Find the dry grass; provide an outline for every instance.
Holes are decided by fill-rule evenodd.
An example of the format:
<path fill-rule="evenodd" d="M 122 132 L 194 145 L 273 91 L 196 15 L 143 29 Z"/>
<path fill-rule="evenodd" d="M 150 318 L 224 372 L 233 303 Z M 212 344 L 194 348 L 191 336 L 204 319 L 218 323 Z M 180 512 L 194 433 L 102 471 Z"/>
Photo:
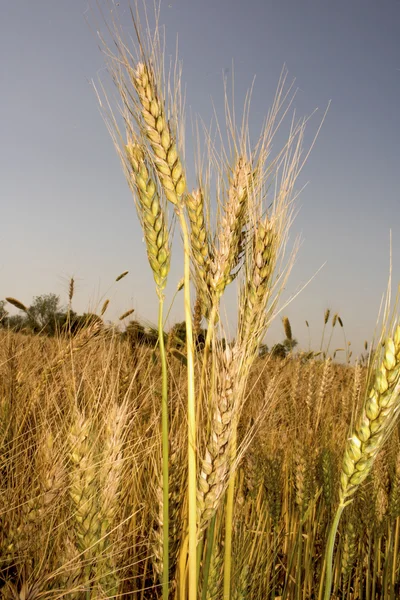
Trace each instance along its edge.
<path fill-rule="evenodd" d="M 133 598 L 160 597 L 160 552 L 154 547 L 160 531 L 160 441 L 160 368 L 158 360 L 149 368 L 149 348 L 136 348 L 136 369 L 132 369 L 132 354 L 128 344 L 110 336 L 93 337 L 78 352 L 64 353 L 70 342 L 0 332 L 1 464 L 1 597 L 8 598 L 28 587 L 35 596 L 69 594 L 76 599 L 86 595 L 108 597 L 123 593 Z M 330 362 L 331 377 L 326 377 L 326 363 L 316 360 L 303 362 L 297 358 L 284 360 L 258 359 L 251 370 L 239 426 L 238 448 L 244 443 L 249 447 L 241 465 L 235 494 L 233 588 L 236 598 L 296 598 L 298 584 L 305 598 L 318 597 L 323 549 L 333 507 L 338 500 L 338 482 L 342 455 L 358 396 L 353 389 L 365 386 L 366 372 Z M 339 528 L 334 575 L 335 594 L 344 593 L 346 598 L 356 598 L 374 587 L 380 598 L 396 597 L 400 580 L 398 479 L 400 447 L 397 432 L 383 449 L 375 468 L 363 484 L 350 512 Z M 171 598 L 177 592 L 178 550 L 184 542 L 182 494 L 185 490 L 185 368 L 176 360 L 171 364 L 169 406 L 171 425 L 171 554 Z M 216 515 L 208 597 L 221 598 L 221 545 L 224 525 L 220 500 L 228 457 L 224 442 L 205 437 L 206 456 L 218 461 L 223 473 L 212 485 L 206 468 L 203 523 Z M 222 441 L 229 418 L 224 419 L 230 400 L 214 409 Z M 43 384 L 42 365 L 47 363 L 51 369 Z M 306 541 L 298 552 L 300 527 Z M 260 409 L 268 399 L 269 410 L 260 416 Z M 30 400 L 36 389 L 41 391 L 34 404 Z M 220 385 L 227 390 L 225 377 L 222 369 Z M 199 423 L 199 431 L 206 431 L 210 423 Z M 212 402 L 223 401 L 220 389 Z M 246 437 L 253 422 L 251 445 Z M 54 362 L 61 352 L 64 360 Z"/>

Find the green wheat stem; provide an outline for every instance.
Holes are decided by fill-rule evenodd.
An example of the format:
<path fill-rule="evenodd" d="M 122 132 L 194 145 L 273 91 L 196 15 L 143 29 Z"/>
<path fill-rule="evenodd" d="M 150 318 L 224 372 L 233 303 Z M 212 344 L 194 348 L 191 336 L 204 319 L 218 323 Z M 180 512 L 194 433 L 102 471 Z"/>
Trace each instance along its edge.
<path fill-rule="evenodd" d="M 189 232 L 182 208 L 178 207 L 177 212 L 182 232 L 184 248 L 184 306 L 186 329 L 187 355 L 187 411 L 188 433 L 188 540 L 188 572 L 189 588 L 188 600 L 196 600 L 197 596 L 197 510 L 196 493 L 197 487 L 196 464 L 196 417 L 194 371 L 194 351 L 190 287 L 190 263 L 191 253 Z"/>
<path fill-rule="evenodd" d="M 168 379 L 166 355 L 164 339 L 163 316 L 164 297 L 160 294 L 159 299 L 158 322 L 158 334 L 162 373 L 162 458 L 163 480 L 163 565 L 162 594 L 163 600 L 168 600 L 169 594 L 169 434 L 168 411 Z"/>
<path fill-rule="evenodd" d="M 326 551 L 326 557 L 325 561 L 326 565 L 325 591 L 324 596 L 324 600 L 330 600 L 333 576 L 333 557 L 334 547 L 338 526 L 344 509 L 348 502 L 340 503 L 334 518 L 329 534 L 327 542 Z"/>

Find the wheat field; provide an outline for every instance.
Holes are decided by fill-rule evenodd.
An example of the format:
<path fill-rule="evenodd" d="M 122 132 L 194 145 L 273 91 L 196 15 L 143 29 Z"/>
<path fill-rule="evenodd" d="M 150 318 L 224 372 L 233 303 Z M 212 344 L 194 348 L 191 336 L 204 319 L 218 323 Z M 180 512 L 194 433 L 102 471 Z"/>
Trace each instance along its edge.
<path fill-rule="evenodd" d="M 246 99 L 241 122 L 227 100 L 224 118 L 227 133 L 205 129 L 200 136 L 195 179 L 189 188 L 184 149 L 184 115 L 179 62 L 169 75 L 164 67 L 163 40 L 159 27 L 144 28 L 132 11 L 136 42 L 125 38 L 117 21 L 110 22 L 111 46 L 100 37 L 108 72 L 115 86 L 116 103 L 99 83 L 97 97 L 136 207 L 158 300 L 157 331 L 153 346 L 125 336 L 115 327 L 100 329 L 93 323 L 72 332 L 69 321 L 54 337 L 0 329 L 0 594 L 3 599 L 31 600 L 44 597 L 83 600 L 112 598 L 198 600 L 278 599 L 283 600 L 394 599 L 400 596 L 400 431 L 397 424 L 400 405 L 400 325 L 386 303 L 380 334 L 366 361 L 338 364 L 328 351 L 314 352 L 297 352 L 289 320 L 284 317 L 285 355 L 260 350 L 272 320 L 279 317 L 281 296 L 294 263 L 296 248 L 288 252 L 288 236 L 295 213 L 299 178 L 318 133 L 306 136 L 309 119 L 292 116 L 293 88 L 283 70 L 274 101 L 255 143 L 250 144 L 249 125 L 250 96 Z M 165 301 L 173 244 L 181 244 L 183 271 L 177 294 L 181 292 L 185 322 L 185 338 L 177 345 L 175 328 L 165 334 Z M 227 342 L 229 326 L 222 308 L 226 291 L 237 286 L 237 328 Z M 276 151 L 276 131 L 289 120 L 283 145 Z M 340 316 L 324 313 L 324 335 L 327 324 L 343 326 Z M 29 309 L 15 298 L 6 299 L 29 316 Z"/>
<path fill-rule="evenodd" d="M 78 339 L 46 339 L 3 331 L 0 344 L 1 384 L 1 597 L 103 597 L 156 598 L 162 596 L 163 546 L 162 515 L 161 367 L 158 350 L 138 346 L 111 333 Z M 321 598 L 326 538 L 338 500 L 342 458 L 351 421 L 359 410 L 366 384 L 366 368 L 335 364 L 332 360 L 304 359 L 289 356 L 285 360 L 265 357 L 255 360 L 248 379 L 242 413 L 238 425 L 238 453 L 232 535 L 232 598 Z M 341 522 L 336 542 L 333 576 L 333 598 L 397 598 L 399 593 L 400 439 L 396 428 Z M 182 572 L 185 568 L 187 469 L 186 365 L 169 353 L 168 409 L 170 426 L 169 497 L 169 597 L 182 597 Z M 207 590 L 199 579 L 198 597 L 222 598 L 224 539 L 225 535 L 223 481 L 227 420 L 222 414 L 212 442 L 218 446 L 216 476 L 203 468 L 208 485 L 199 487 L 200 536 L 212 529 L 212 547 Z M 207 456 L 207 418 L 202 415 L 198 424 L 199 456 Z M 199 562 L 204 565 L 210 539 L 209 535 Z M 196 356 L 196 373 L 202 367 Z"/>

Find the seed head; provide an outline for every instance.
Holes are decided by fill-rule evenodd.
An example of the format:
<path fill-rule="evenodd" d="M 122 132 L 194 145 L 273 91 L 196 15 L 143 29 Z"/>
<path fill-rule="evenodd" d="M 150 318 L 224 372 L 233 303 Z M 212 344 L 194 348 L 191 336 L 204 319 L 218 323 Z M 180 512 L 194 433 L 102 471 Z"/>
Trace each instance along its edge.
<path fill-rule="evenodd" d="M 26 307 L 23 303 L 16 299 L 12 297 L 6 297 L 6 301 L 8 302 L 18 309 L 23 311 L 26 312 L 27 312 L 27 308 Z"/>
<path fill-rule="evenodd" d="M 126 271 L 122 273 L 116 278 L 115 282 L 116 281 L 117 282 L 124 278 L 129 272 L 130 271 Z"/>
<path fill-rule="evenodd" d="M 74 277 L 71 277 L 69 284 L 69 291 L 68 298 L 70 303 L 71 303 L 74 293 L 75 286 L 75 282 Z"/>
<path fill-rule="evenodd" d="M 133 313 L 135 309 L 131 309 L 122 314 L 119 318 L 119 320 L 122 320 L 129 316 Z"/>
<path fill-rule="evenodd" d="M 100 314 L 100 316 L 103 316 L 107 309 L 109 304 L 109 299 L 106 299 L 104 303 L 103 304 Z"/>
<path fill-rule="evenodd" d="M 292 336 L 292 331 L 290 322 L 288 317 L 283 317 L 282 321 L 283 323 L 284 331 L 287 339 L 291 341 L 293 339 Z"/>

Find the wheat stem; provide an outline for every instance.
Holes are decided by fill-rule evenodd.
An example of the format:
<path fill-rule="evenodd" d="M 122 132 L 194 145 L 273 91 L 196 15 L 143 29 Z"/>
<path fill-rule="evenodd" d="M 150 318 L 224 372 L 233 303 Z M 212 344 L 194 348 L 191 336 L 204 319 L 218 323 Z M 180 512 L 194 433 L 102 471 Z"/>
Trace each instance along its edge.
<path fill-rule="evenodd" d="M 235 479 L 236 473 L 235 469 L 232 468 L 228 486 L 225 513 L 225 535 L 224 558 L 223 596 L 223 600 L 230 600 L 231 590 L 232 555 L 232 542 L 233 520 L 234 495 L 235 487 Z M 234 424 L 232 433 L 231 452 L 231 456 L 234 461 L 236 456 L 237 442 L 237 435 L 236 424 Z"/>
<path fill-rule="evenodd" d="M 159 300 L 158 325 L 158 337 L 160 353 L 162 373 L 162 457 L 163 479 L 163 567 L 162 588 L 163 600 L 168 600 L 169 594 L 169 434 L 168 411 L 168 379 L 166 355 L 164 340 L 163 315 L 163 310 L 164 298 L 160 295 Z"/>
<path fill-rule="evenodd" d="M 196 417 L 194 371 L 194 351 L 191 304 L 190 291 L 190 258 L 191 254 L 189 233 L 182 207 L 178 207 L 177 212 L 183 236 L 184 252 L 184 306 L 186 329 L 187 363 L 187 410 L 188 432 L 188 540 L 188 567 L 189 585 L 188 600 L 196 600 L 197 594 L 197 520 L 196 491 L 197 487 L 196 474 Z"/>
<path fill-rule="evenodd" d="M 345 507 L 347 503 L 343 504 L 339 504 L 339 505 L 332 524 L 329 534 L 327 542 L 325 563 L 326 569 L 325 581 L 326 581 L 325 587 L 324 600 L 330 600 L 333 575 L 333 555 L 334 547 L 337 531 L 341 516 Z"/>

